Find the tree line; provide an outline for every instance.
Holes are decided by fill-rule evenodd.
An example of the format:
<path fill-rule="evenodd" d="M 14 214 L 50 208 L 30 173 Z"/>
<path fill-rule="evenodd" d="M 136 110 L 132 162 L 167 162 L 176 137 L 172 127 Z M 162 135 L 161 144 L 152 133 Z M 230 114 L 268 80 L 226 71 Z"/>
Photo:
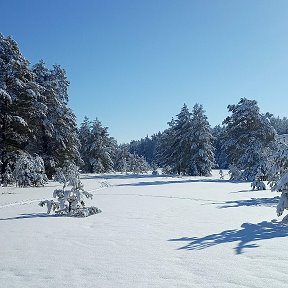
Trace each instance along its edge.
<path fill-rule="evenodd" d="M 282 134 L 288 133 L 288 119 L 276 117 L 268 113 L 261 113 L 256 101 L 241 98 L 239 103 L 227 106 L 230 114 L 221 125 L 211 128 L 202 105 L 196 103 L 190 112 L 185 103 L 180 112 L 168 124 L 167 129 L 154 135 L 133 141 L 127 144 L 118 145 L 116 140 L 109 135 L 108 129 L 97 119 L 91 121 L 86 117 L 78 129 L 75 115 L 68 105 L 69 100 L 68 91 L 69 83 L 64 69 L 59 65 L 55 65 L 49 70 L 42 61 L 31 66 L 20 51 L 16 42 L 10 37 L 6 38 L 0 34 L 0 162 L 1 184 L 9 183 L 22 175 L 29 183 L 32 172 L 34 179 L 42 179 L 39 175 L 46 174 L 50 180 L 59 166 L 63 167 L 67 161 L 73 163 L 81 168 L 82 172 L 91 173 L 102 173 L 114 171 L 138 173 L 142 173 L 150 169 L 157 171 L 158 166 L 162 168 L 165 173 L 186 175 L 209 176 L 213 167 L 228 168 L 232 171 L 239 171 L 241 179 L 250 181 L 258 173 L 267 174 L 278 146 L 275 138 L 277 133 Z"/>

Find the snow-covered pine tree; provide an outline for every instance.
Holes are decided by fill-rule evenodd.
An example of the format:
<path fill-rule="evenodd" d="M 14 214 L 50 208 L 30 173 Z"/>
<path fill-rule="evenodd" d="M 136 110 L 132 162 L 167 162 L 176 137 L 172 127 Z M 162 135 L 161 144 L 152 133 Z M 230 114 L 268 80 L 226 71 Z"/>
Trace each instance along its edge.
<path fill-rule="evenodd" d="M 225 149 L 223 149 L 224 137 L 226 131 L 224 127 L 219 125 L 216 125 L 213 129 L 212 127 L 213 144 L 214 150 L 214 154 L 216 165 L 218 168 L 222 169 L 226 169 L 228 168 L 228 164 L 227 155 Z"/>
<path fill-rule="evenodd" d="M 90 163 L 90 157 L 91 157 L 90 153 L 90 149 L 92 144 L 91 129 L 91 121 L 89 121 L 88 117 L 85 116 L 83 122 L 82 122 L 78 131 L 78 135 L 80 143 L 80 149 L 79 149 L 82 161 L 84 161 L 82 163 L 81 170 L 83 171 L 92 173 L 94 171 L 92 163 Z"/>
<path fill-rule="evenodd" d="M 40 207 L 47 206 L 47 213 L 49 214 L 53 211 L 59 215 L 74 217 L 85 217 L 102 212 L 99 208 L 95 207 L 85 207 L 85 198 L 92 199 L 93 195 L 90 193 L 84 190 L 84 187 L 80 179 L 80 175 L 77 166 L 69 161 L 65 161 L 63 168 L 56 168 L 55 180 L 63 184 L 63 188 L 54 190 L 53 194 L 53 198 L 56 198 L 58 200 L 46 200 L 39 202 Z M 70 191 L 66 188 L 71 186 Z"/>
<path fill-rule="evenodd" d="M 267 160 L 271 154 L 271 151 L 275 142 L 275 137 L 276 133 L 275 130 L 270 123 L 269 118 L 267 114 L 264 115 L 259 113 L 259 108 L 255 100 L 249 100 L 242 97 L 238 104 L 228 106 L 228 110 L 233 114 L 227 117 L 223 122 L 226 128 L 225 139 L 224 146 L 227 152 L 229 164 L 235 166 L 240 170 L 244 170 L 242 174 L 243 180 L 250 181 L 254 180 L 256 174 L 259 168 L 260 167 L 265 175 L 269 166 Z"/>
<path fill-rule="evenodd" d="M 269 172 L 269 180 L 272 191 L 276 191 L 281 193 L 281 195 L 277 207 L 277 215 L 280 216 L 282 215 L 285 209 L 288 209 L 288 146 L 284 144 L 279 144 L 278 150 L 274 155 L 274 163 Z M 283 220 L 284 222 L 288 222 L 288 215 L 286 215 Z"/>
<path fill-rule="evenodd" d="M 83 162 L 84 160 L 83 170 L 89 173 L 103 173 L 108 172 L 113 170 L 113 161 L 115 153 L 117 147 L 117 143 L 114 138 L 109 136 L 108 129 L 107 127 L 103 127 L 101 122 L 97 119 L 92 122 L 88 122 L 87 118 L 84 123 L 83 122 L 79 131 L 79 135 L 81 147 L 81 151 L 83 154 Z"/>
<path fill-rule="evenodd" d="M 191 144 L 190 156 L 191 154 L 190 163 L 190 175 L 197 176 L 210 176 L 213 166 L 215 166 L 214 154 L 212 145 L 213 137 L 211 133 L 211 129 L 203 108 L 202 105 L 195 104 L 192 111 L 191 127 L 188 131 L 190 135 L 185 136 L 191 139 Z"/>
<path fill-rule="evenodd" d="M 129 158 L 131 157 L 131 153 L 129 151 L 129 145 L 125 144 L 122 144 L 118 146 L 115 152 L 114 163 L 114 170 L 119 172 L 124 173 L 128 172 L 128 166 Z"/>
<path fill-rule="evenodd" d="M 157 143 L 156 148 L 156 161 L 163 170 L 161 171 L 165 174 L 173 174 L 177 172 L 177 168 L 173 159 L 171 156 L 173 150 L 172 145 L 174 141 L 174 131 L 175 121 L 172 117 L 172 121 L 168 122 L 169 128 L 165 129 L 161 134 Z"/>
<path fill-rule="evenodd" d="M 150 167 L 149 166 L 149 165 L 143 156 L 140 156 L 134 153 L 135 154 L 131 154 L 130 152 L 127 163 L 127 172 L 131 172 L 134 174 L 138 174 L 147 173 Z"/>
<path fill-rule="evenodd" d="M 228 172 L 230 176 L 230 180 L 235 181 L 239 181 L 243 180 L 242 175 L 242 171 L 240 170 L 235 166 L 231 164 L 229 166 L 229 172 Z"/>
<path fill-rule="evenodd" d="M 192 126 L 191 119 L 191 115 L 186 104 L 184 104 L 182 108 L 175 121 L 175 125 L 173 128 L 173 132 L 174 138 L 172 144 L 172 148 L 173 148 L 171 157 L 176 165 L 178 174 L 191 175 L 191 159 L 192 155 L 191 148 L 193 141 Z"/>
<path fill-rule="evenodd" d="M 39 94 L 39 87 L 35 82 L 35 75 L 30 71 L 28 62 L 21 53 L 15 41 L 10 37 L 5 38 L 1 33 L 0 35 L 0 121 L 0 145 L 1 171 L 2 185 L 7 179 L 6 174 L 6 169 L 13 169 L 17 156 L 21 151 L 25 150 L 32 140 L 34 136 L 35 126 L 34 121 L 38 114 L 37 105 L 37 98 Z"/>
<path fill-rule="evenodd" d="M 13 172 L 15 182 L 18 187 L 38 186 L 44 186 L 48 179 L 45 173 L 44 162 L 42 158 L 38 155 L 32 156 L 28 154 L 21 154 L 23 155 L 19 155 L 15 164 L 15 168 Z"/>
<path fill-rule="evenodd" d="M 37 139 L 38 139 L 37 148 L 39 149 L 38 153 L 43 156 L 44 159 L 47 176 L 51 179 L 56 167 L 61 167 L 68 160 L 80 163 L 79 144 L 78 134 L 75 115 L 72 110 L 68 107 L 68 100 L 69 98 L 67 90 L 69 85 L 66 75 L 65 70 L 58 65 L 54 65 L 53 69 L 49 70 L 45 67 L 44 62 L 42 61 L 33 66 L 33 71 L 36 75 L 37 83 L 42 87 L 41 96 L 41 102 L 44 112 L 41 121 Z"/>

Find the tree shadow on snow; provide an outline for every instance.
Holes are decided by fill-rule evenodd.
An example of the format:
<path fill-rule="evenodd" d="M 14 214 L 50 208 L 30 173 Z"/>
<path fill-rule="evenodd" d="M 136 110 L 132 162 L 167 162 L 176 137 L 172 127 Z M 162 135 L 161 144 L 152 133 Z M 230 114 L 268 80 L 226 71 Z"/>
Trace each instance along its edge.
<path fill-rule="evenodd" d="M 230 192 L 230 194 L 239 193 L 253 192 L 257 191 L 255 189 L 254 191 L 251 189 L 247 189 L 249 190 L 242 190 Z"/>
<path fill-rule="evenodd" d="M 167 177 L 171 177 L 173 176 L 160 175 L 142 174 L 101 174 L 97 175 L 93 174 L 82 174 L 81 177 L 83 179 L 99 179 L 103 180 L 103 179 L 107 180 L 118 179 L 126 179 L 147 178 Z"/>
<path fill-rule="evenodd" d="M 192 179 L 182 180 L 180 177 L 179 180 L 175 180 L 169 181 L 171 180 L 165 181 L 149 181 L 145 182 L 129 183 L 115 185 L 120 187 L 123 186 L 150 186 L 176 184 L 195 183 L 217 183 L 230 182 L 226 180 L 210 179 Z"/>
<path fill-rule="evenodd" d="M 216 234 L 212 234 L 204 237 L 184 237 L 177 239 L 171 239 L 167 241 L 180 242 L 189 242 L 176 250 L 200 250 L 208 248 L 216 245 L 235 242 L 238 242 L 237 246 L 234 249 L 236 254 L 242 254 L 244 248 L 253 248 L 260 247 L 255 242 L 263 240 L 286 237 L 288 236 L 288 226 L 275 222 L 273 223 L 265 221 L 255 224 L 251 223 L 243 223 L 240 229 L 228 230 Z"/>
<path fill-rule="evenodd" d="M 279 201 L 279 196 L 277 196 L 273 198 L 252 198 L 248 200 L 244 200 L 228 201 L 220 203 L 225 205 L 220 206 L 216 207 L 220 209 L 227 208 L 234 208 L 246 206 L 248 207 L 252 206 L 258 206 L 273 207 L 277 206 L 277 205 Z M 214 204 L 221 204 L 219 203 L 211 203 Z"/>
<path fill-rule="evenodd" d="M 56 217 L 58 217 L 61 215 L 53 214 L 52 215 L 45 213 L 31 213 L 29 214 L 19 214 L 18 216 L 6 218 L 0 218 L 0 221 L 13 220 L 25 219 L 38 218 Z"/>

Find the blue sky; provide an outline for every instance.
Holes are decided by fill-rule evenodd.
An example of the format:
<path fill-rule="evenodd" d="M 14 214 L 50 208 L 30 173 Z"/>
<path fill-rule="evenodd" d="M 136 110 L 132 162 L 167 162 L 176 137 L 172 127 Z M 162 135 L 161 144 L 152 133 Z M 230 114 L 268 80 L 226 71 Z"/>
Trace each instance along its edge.
<path fill-rule="evenodd" d="M 91 120 L 97 117 L 104 125 L 109 127 L 110 135 L 116 138 L 120 143 L 138 139 L 164 130 L 172 117 L 179 113 L 184 103 L 191 109 L 196 102 L 203 105 L 211 126 L 219 125 L 228 114 L 227 105 L 236 103 L 243 97 L 257 100 L 262 112 L 270 112 L 277 116 L 287 116 L 288 92 L 288 1 L 284 0 L 201 0 L 129 0 L 42 0 L 0 0 L 0 32 L 6 36 L 11 35 L 17 42 L 24 56 L 33 64 L 43 59 L 49 68 L 56 63 L 65 68 L 70 82 L 70 106 L 77 115 L 80 124 L 86 114 Z"/>

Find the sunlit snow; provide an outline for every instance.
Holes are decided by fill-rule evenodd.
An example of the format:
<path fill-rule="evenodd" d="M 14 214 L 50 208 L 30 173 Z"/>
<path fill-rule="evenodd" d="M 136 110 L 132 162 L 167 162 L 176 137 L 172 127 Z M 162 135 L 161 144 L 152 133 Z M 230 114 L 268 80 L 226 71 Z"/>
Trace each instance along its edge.
<path fill-rule="evenodd" d="M 105 288 L 166 287 L 238 287 L 286 287 L 288 280 L 288 252 L 287 245 L 288 229 L 275 214 L 280 193 L 268 191 L 251 191 L 250 183 L 229 183 L 226 170 L 224 179 L 220 180 L 219 171 L 214 170 L 212 177 L 170 177 L 146 175 L 141 176 L 113 174 L 109 175 L 82 175 L 82 180 L 86 190 L 94 195 L 91 204 L 100 208 L 102 213 L 84 218 L 60 217 L 45 214 L 46 210 L 38 206 L 39 201 L 51 197 L 53 190 L 61 186 L 51 181 L 45 188 L 30 188 L 0 187 L 0 256 L 0 287 L 18 288 L 27 287 L 78 287 Z"/>

